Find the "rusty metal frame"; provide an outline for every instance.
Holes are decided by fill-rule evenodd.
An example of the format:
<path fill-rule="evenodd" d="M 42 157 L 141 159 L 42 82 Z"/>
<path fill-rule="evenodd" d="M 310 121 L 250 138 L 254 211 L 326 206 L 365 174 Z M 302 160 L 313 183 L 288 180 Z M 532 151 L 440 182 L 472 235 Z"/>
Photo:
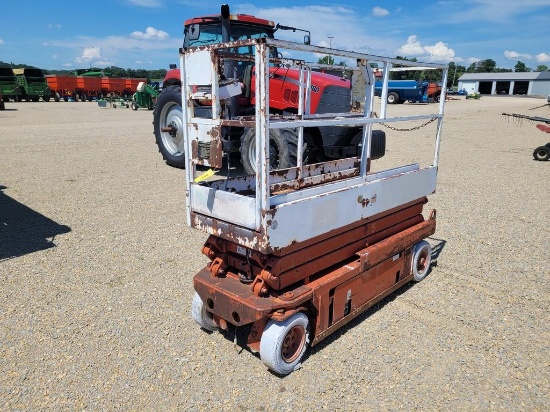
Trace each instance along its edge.
<path fill-rule="evenodd" d="M 414 245 L 435 232 L 436 222 L 435 210 L 424 220 L 423 209 L 429 195 L 435 191 L 444 107 L 444 90 L 438 113 L 396 117 L 387 117 L 385 97 L 381 99 L 380 118 L 374 117 L 374 75 L 369 63 L 373 60 L 383 62 L 384 84 L 382 95 L 387 94 L 388 75 L 393 64 L 412 66 L 419 63 L 269 39 L 256 39 L 180 50 L 182 89 L 182 111 L 185 127 L 187 219 L 190 226 L 211 234 L 202 251 L 212 261 L 193 278 L 194 287 L 216 323 L 222 328 L 252 324 L 247 344 L 254 352 L 259 350 L 262 333 L 269 319 L 281 321 L 298 312 L 305 312 L 311 320 L 312 345 L 318 342 L 412 279 L 412 251 Z M 364 77 L 368 79 L 363 113 L 311 114 L 312 67 L 300 59 L 290 60 L 298 72 L 298 109 L 295 115 L 275 116 L 269 115 L 269 92 L 270 64 L 280 60 L 269 58 L 270 46 L 302 52 L 322 53 L 356 59 Z M 298 147 L 302 146 L 305 126 L 363 126 L 361 155 L 356 158 L 333 160 L 313 165 L 304 165 L 300 149 L 296 167 L 279 170 L 269 170 L 269 134 L 272 129 L 294 128 L 298 130 Z M 421 168 L 418 164 L 405 165 L 374 173 L 370 173 L 371 135 L 374 124 L 437 118 L 434 161 L 431 166 Z M 218 178 L 205 183 L 198 178 L 197 165 L 217 164 L 217 155 L 199 158 L 201 144 L 216 150 L 217 133 L 223 126 L 254 127 L 256 132 L 256 171 L 255 175 Z M 256 116 L 224 119 L 223 108 L 227 104 L 218 79 L 218 68 L 222 59 L 251 58 L 233 54 L 230 50 L 242 46 L 254 46 Z M 208 119 L 195 117 L 193 99 L 206 98 L 212 101 L 212 117 Z M 426 64 L 422 67 L 442 69 L 444 83 L 448 72 L 444 65 Z M 196 85 L 210 87 L 209 93 L 194 93 Z M 335 207 L 343 208 L 344 212 L 325 218 Z M 203 65 L 210 67 L 206 74 Z"/>
<path fill-rule="evenodd" d="M 188 155 L 186 168 L 187 198 L 187 221 L 192 227 L 239 242 L 243 245 L 264 252 L 283 248 L 289 243 L 298 242 L 334 229 L 335 225 L 315 228 L 310 222 L 305 234 L 293 233 L 296 226 L 294 221 L 285 227 L 285 217 L 302 213 L 304 208 L 315 207 L 330 210 L 330 203 L 345 202 L 350 206 L 346 219 L 334 223 L 340 226 L 398 205 L 403 202 L 431 194 L 435 189 L 443 113 L 443 98 L 438 113 L 396 117 L 385 117 L 385 100 L 381 99 L 381 118 L 371 116 L 374 105 L 374 78 L 369 62 L 383 61 L 386 74 L 393 63 L 410 65 L 418 63 L 269 39 L 255 39 L 180 50 L 180 61 L 182 84 L 182 110 L 185 121 L 184 139 Z M 357 58 L 359 69 L 365 72 L 368 80 L 364 113 L 309 114 L 311 98 L 311 68 L 302 60 L 295 60 L 295 66 L 299 71 L 299 101 L 298 114 L 291 116 L 269 116 L 269 64 L 273 62 L 268 53 L 271 46 L 302 52 L 327 53 L 336 56 Z M 361 155 L 350 168 L 350 159 L 334 160 L 320 165 L 303 165 L 299 155 L 297 167 L 282 171 L 268 169 L 269 149 L 266 139 L 271 129 L 294 128 L 298 130 L 299 148 L 303 139 L 303 128 L 315 126 L 363 126 L 363 142 Z M 426 120 L 434 117 L 438 119 L 434 162 L 431 167 L 421 169 L 415 164 L 373 174 L 369 173 L 370 135 L 373 125 L 380 123 L 392 123 L 415 120 Z M 256 128 L 257 172 L 255 176 L 233 177 L 207 185 L 195 182 L 197 164 L 209 164 L 207 160 L 194 159 L 199 144 L 208 145 L 197 140 L 217 137 L 217 131 L 223 126 L 236 126 Z M 218 70 L 221 56 L 226 59 L 231 58 L 231 49 L 245 45 L 255 47 L 256 84 L 256 114 L 253 119 L 226 119 L 222 116 Z M 192 85 L 195 74 L 204 83 L 211 87 L 212 119 L 194 118 Z M 352 207 L 349 202 L 360 197 L 374 200 L 367 207 Z M 387 193 L 408 192 L 410 195 L 390 199 Z M 446 77 L 446 66 L 425 63 L 427 67 L 442 69 Z M 205 68 L 200 66 L 209 63 L 209 76 L 205 75 Z M 219 141 L 217 146 L 212 143 L 208 146 L 219 150 Z"/>

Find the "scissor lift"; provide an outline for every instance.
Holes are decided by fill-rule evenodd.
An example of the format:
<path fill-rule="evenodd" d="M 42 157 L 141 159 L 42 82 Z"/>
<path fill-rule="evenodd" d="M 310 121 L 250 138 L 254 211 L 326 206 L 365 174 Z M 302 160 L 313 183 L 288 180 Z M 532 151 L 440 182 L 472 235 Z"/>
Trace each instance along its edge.
<path fill-rule="evenodd" d="M 182 89 L 182 110 L 186 159 L 187 221 L 190 226 L 210 234 L 202 250 L 211 262 L 194 277 L 195 294 L 192 305 L 192 317 L 203 328 L 211 330 L 251 325 L 247 345 L 270 369 L 280 374 L 288 374 L 297 368 L 309 344 L 314 345 L 386 296 L 412 280 L 419 281 L 427 275 L 431 260 L 431 247 L 424 239 L 435 232 L 436 220 L 435 209 L 424 216 L 422 208 L 436 188 L 438 158 L 445 99 L 443 94 L 436 113 L 389 118 L 386 111 L 387 83 L 392 64 L 416 66 L 420 63 L 263 38 L 190 48 L 180 50 Z M 304 60 L 272 58 L 274 48 L 296 54 L 315 53 L 356 60 L 367 82 L 364 113 L 308 114 L 311 91 L 311 69 Z M 273 129 L 293 129 L 297 131 L 299 148 L 303 147 L 304 127 L 363 127 L 363 137 L 360 156 L 305 165 L 302 150 L 298 150 L 296 167 L 270 171 L 268 136 Z M 394 126 L 401 122 L 434 120 L 436 124 L 433 163 L 425 168 L 416 163 L 371 173 L 371 138 L 373 125 L 381 123 Z M 227 127 L 255 128 L 256 175 L 239 175 L 223 172 L 221 135 Z M 234 118 L 227 115 L 232 95 L 241 91 L 229 80 L 219 81 L 219 67 L 230 60 L 253 59 L 255 68 L 255 116 Z M 290 65 L 300 72 L 298 114 L 269 115 L 269 65 Z M 374 76 L 370 62 L 383 65 L 384 83 L 379 116 L 374 116 Z M 195 108 L 202 99 L 212 105 L 212 118 L 195 117 Z M 424 68 L 441 69 L 443 85 L 447 83 L 447 66 L 425 63 Z M 231 52 L 245 46 L 252 47 L 254 55 L 239 55 Z M 204 165 L 212 169 L 204 175 Z"/>

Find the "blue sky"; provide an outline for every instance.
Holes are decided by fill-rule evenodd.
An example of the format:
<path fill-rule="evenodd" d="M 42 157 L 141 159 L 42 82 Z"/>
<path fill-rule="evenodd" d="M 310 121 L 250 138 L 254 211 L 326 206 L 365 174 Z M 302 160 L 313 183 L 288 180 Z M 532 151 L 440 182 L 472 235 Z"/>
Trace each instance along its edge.
<path fill-rule="evenodd" d="M 338 2 L 327 2 L 322 0 L 279 1 L 265 0 L 229 3 L 232 13 L 244 13 L 266 18 L 282 24 L 310 30 L 313 44 L 336 48 L 392 57 L 396 55 L 415 57 L 420 61 L 446 62 L 454 61 L 467 67 L 474 61 L 491 58 L 497 62 L 497 67 L 512 69 L 519 59 L 532 69 L 543 63 L 550 67 L 550 0 L 342 0 Z M 65 69 L 114 66 L 136 69 L 160 69 L 178 61 L 178 49 L 182 44 L 184 20 L 194 16 L 219 13 L 221 1 L 207 0 L 99 0 L 92 1 L 71 0 L 11 1 L 2 6 L 2 24 L 0 28 L 0 61 L 31 65 L 46 69 Z M 286 40 L 301 41 L 302 35 L 281 31 L 276 34 Z"/>

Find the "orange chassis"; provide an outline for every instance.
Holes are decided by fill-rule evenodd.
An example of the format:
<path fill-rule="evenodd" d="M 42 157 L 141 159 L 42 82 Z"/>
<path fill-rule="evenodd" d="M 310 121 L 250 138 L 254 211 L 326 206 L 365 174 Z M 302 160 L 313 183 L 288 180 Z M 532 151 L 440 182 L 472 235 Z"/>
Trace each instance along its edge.
<path fill-rule="evenodd" d="M 413 246 L 435 232 L 436 224 L 436 212 L 432 210 L 429 218 L 425 220 L 422 214 L 425 198 L 346 227 L 268 255 L 242 247 L 230 241 L 214 236 L 209 237 L 202 250 L 212 261 L 194 277 L 194 286 L 214 324 L 225 330 L 232 324 L 237 327 L 253 323 L 247 344 L 254 353 L 259 351 L 262 334 L 269 320 L 282 321 L 301 311 L 309 318 L 311 345 L 314 345 L 385 297 L 413 279 L 413 271 L 425 276 L 430 260 L 429 253 L 413 258 Z"/>

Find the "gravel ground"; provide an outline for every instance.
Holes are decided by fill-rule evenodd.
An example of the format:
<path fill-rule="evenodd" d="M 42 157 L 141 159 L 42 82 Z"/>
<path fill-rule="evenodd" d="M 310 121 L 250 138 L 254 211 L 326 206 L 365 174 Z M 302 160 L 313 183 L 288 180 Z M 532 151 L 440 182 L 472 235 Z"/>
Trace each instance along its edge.
<path fill-rule="evenodd" d="M 101 109 L 94 103 L 9 103 L 0 116 L 0 409 L 5 411 L 76 410 L 243 410 L 247 411 L 316 410 L 550 410 L 549 295 L 548 223 L 550 192 L 547 187 L 550 163 L 533 161 L 532 149 L 550 140 L 532 124 L 504 120 L 502 111 L 549 117 L 549 106 L 528 110 L 545 102 L 531 98 L 485 97 L 478 101 L 460 99 L 447 102 L 444 126 L 438 190 L 427 205 L 438 209 L 438 230 L 430 241 L 436 246 L 437 264 L 424 282 L 404 288 L 309 351 L 301 369 L 283 378 L 270 373 L 255 354 L 232 343 L 232 334 L 206 333 L 191 321 L 192 277 L 207 261 L 199 252 L 206 235 L 185 226 L 183 172 L 166 166 L 153 143 L 151 111 L 116 108 Z M 389 132 L 388 154 L 406 159 L 410 152 L 397 149 L 408 135 Z M 407 103 L 391 109 L 407 112 Z"/>

